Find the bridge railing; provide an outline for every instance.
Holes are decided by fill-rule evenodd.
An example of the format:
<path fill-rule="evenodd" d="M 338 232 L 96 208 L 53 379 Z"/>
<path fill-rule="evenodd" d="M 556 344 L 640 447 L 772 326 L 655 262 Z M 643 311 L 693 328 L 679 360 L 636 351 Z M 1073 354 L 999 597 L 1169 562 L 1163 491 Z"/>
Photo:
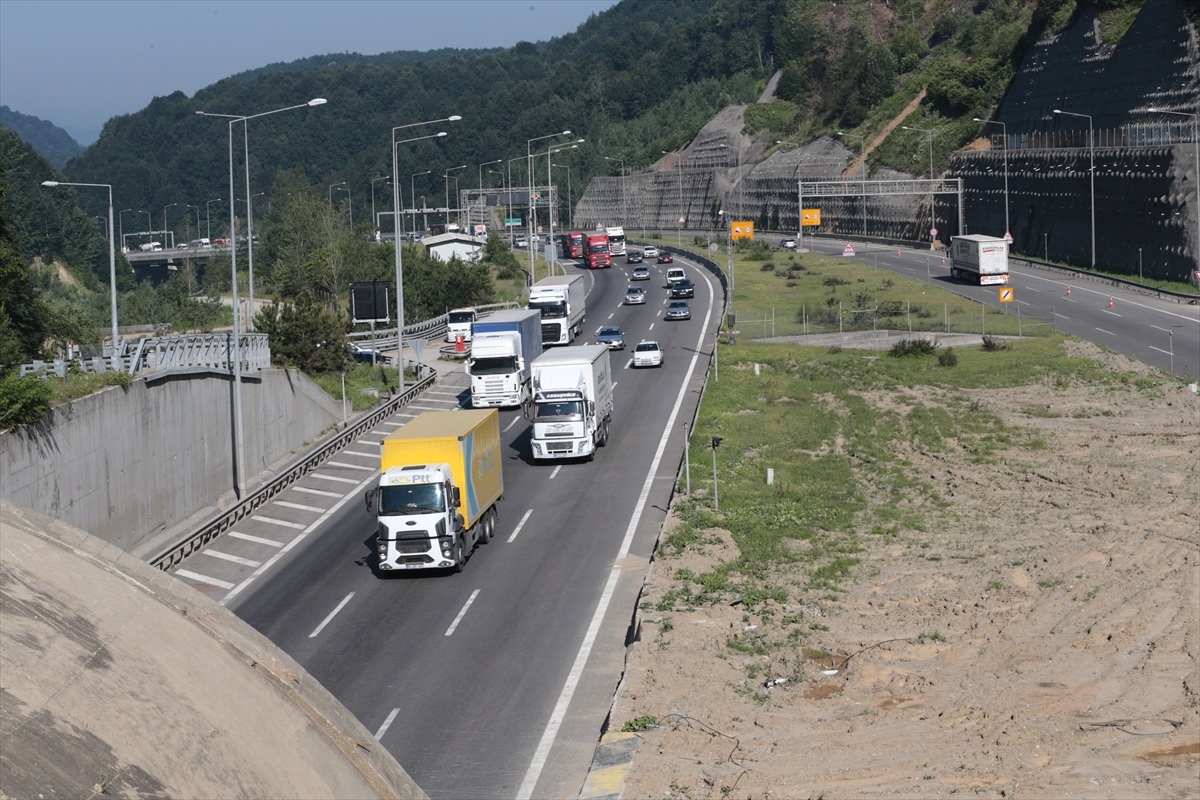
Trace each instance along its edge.
<path fill-rule="evenodd" d="M 405 326 L 404 339 L 425 338 L 429 339 L 442 337 L 446 331 L 448 322 L 448 313 L 431 319 Z M 495 311 L 507 309 L 516 309 L 522 307 L 516 302 L 509 302 L 489 304 L 473 307 L 484 316 Z M 375 341 L 382 343 L 396 335 L 396 328 L 392 327 L 384 329 L 377 329 L 374 333 Z M 372 331 L 356 331 L 349 334 L 349 338 L 356 341 L 372 337 Z"/>

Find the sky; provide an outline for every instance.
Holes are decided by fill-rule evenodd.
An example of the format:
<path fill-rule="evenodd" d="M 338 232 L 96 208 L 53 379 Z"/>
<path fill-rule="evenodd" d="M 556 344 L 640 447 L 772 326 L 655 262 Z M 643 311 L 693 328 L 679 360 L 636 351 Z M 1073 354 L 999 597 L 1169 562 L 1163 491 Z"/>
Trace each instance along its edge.
<path fill-rule="evenodd" d="M 0 0 L 0 104 L 59 125 L 85 146 L 94 141 L 107 119 L 143 109 L 153 98 L 179 90 L 189 95 L 223 78 L 245 70 L 315 55 L 352 52 L 368 55 L 399 50 L 506 47 L 521 41 L 543 41 L 571 32 L 589 16 L 617 4 L 614 0 L 265 0 Z"/>

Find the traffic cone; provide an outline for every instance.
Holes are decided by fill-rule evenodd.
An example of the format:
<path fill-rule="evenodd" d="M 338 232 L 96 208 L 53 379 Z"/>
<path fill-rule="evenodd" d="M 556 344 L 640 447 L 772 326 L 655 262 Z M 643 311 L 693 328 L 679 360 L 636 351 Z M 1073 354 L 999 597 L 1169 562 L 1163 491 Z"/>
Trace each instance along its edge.
<path fill-rule="evenodd" d="M 946 261 L 944 255 L 941 259 L 941 265 L 944 266 L 946 265 Z"/>
<path fill-rule="evenodd" d="M 455 341 L 455 353 L 461 353 L 465 352 L 464 337 L 458 334 Z"/>
<path fill-rule="evenodd" d="M 896 254 L 898 257 L 901 256 L 901 252 L 899 247 L 897 247 L 897 251 Z"/>
<path fill-rule="evenodd" d="M 1114 303 L 1113 298 L 1114 297 L 1110 296 L 1108 307 L 1110 309 L 1114 308 Z"/>
<path fill-rule="evenodd" d="M 1071 288 L 1069 284 L 1067 288 L 1066 296 L 1069 297 L 1071 296 Z"/>

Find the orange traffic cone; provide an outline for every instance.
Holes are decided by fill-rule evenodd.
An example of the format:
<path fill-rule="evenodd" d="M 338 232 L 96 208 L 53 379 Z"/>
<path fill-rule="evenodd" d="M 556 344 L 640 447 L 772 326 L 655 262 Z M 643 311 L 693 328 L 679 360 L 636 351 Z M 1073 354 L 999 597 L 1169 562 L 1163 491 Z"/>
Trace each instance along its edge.
<path fill-rule="evenodd" d="M 1067 288 L 1066 296 L 1069 297 L 1071 296 L 1071 288 L 1069 284 Z"/>
<path fill-rule="evenodd" d="M 455 341 L 455 353 L 461 353 L 465 352 L 464 337 L 458 334 Z"/>
<path fill-rule="evenodd" d="M 1108 307 L 1110 309 L 1114 308 L 1113 296 L 1110 296 Z"/>
<path fill-rule="evenodd" d="M 946 261 L 944 255 L 941 259 L 941 265 L 944 266 L 946 265 Z"/>
<path fill-rule="evenodd" d="M 898 257 L 901 256 L 901 252 L 899 247 L 897 247 L 897 252 L 896 254 Z"/>

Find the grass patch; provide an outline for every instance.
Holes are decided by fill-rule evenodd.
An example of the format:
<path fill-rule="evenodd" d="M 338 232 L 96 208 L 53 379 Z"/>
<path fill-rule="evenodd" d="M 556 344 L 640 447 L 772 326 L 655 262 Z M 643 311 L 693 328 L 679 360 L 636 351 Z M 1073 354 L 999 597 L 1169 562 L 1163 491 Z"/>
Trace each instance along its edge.
<path fill-rule="evenodd" d="M 375 406 L 391 392 L 398 390 L 398 368 L 379 365 L 374 367 L 368 364 L 359 364 L 345 374 L 345 393 L 349 400 L 347 410 L 358 411 L 365 410 Z M 342 400 L 342 373 L 316 373 L 308 376 L 336 400 Z M 406 373 L 406 381 L 415 381 L 415 376 Z"/>

